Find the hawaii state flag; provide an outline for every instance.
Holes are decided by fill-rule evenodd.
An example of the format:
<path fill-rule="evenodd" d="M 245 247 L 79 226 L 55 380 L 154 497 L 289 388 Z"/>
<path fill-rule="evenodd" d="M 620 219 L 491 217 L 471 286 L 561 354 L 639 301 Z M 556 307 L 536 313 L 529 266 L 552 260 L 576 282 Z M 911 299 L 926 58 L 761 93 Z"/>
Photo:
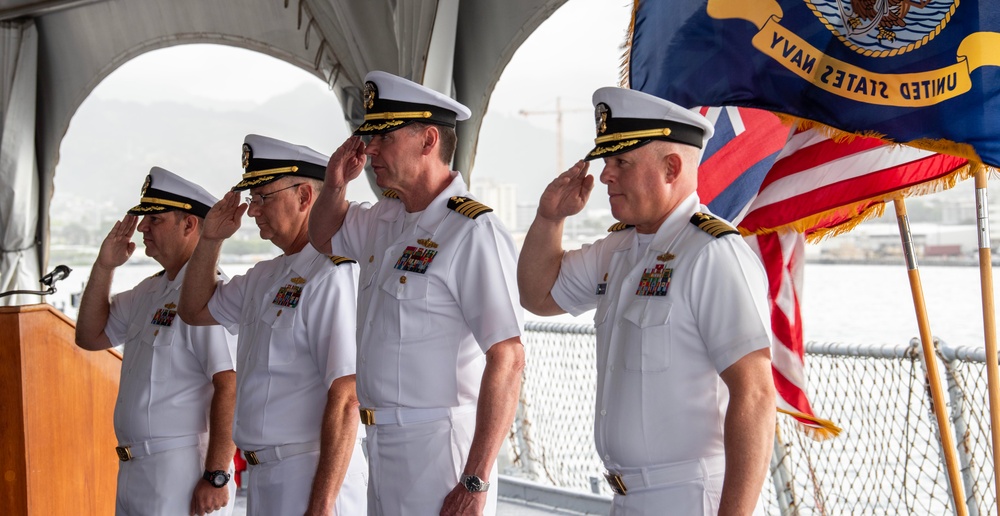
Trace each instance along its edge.
<path fill-rule="evenodd" d="M 995 167 L 1000 165 L 1000 1 L 994 0 L 659 0 L 636 0 L 626 65 L 630 87 L 688 106 L 741 106 L 759 108 L 826 125 L 837 130 L 959 156 Z"/>

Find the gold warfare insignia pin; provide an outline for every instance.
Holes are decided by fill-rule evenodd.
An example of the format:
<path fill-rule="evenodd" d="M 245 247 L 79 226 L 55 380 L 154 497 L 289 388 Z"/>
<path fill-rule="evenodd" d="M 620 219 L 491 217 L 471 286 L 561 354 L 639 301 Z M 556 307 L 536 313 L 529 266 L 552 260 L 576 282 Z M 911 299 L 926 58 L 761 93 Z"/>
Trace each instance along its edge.
<path fill-rule="evenodd" d="M 141 192 L 140 197 L 145 197 L 148 189 L 151 185 L 152 184 L 152 180 L 151 175 L 147 175 L 147 176 L 141 188 Z"/>
<path fill-rule="evenodd" d="M 306 283 L 306 279 L 301 277 L 294 277 L 289 280 L 293 283 L 299 285 Z"/>
<path fill-rule="evenodd" d="M 163 306 L 166 308 L 171 310 L 176 309 L 177 305 L 173 303 L 169 303 Z"/>
<path fill-rule="evenodd" d="M 595 109 L 595 123 L 597 127 L 597 132 L 599 135 L 605 133 L 607 129 L 607 120 L 610 114 L 610 108 L 604 103 L 598 103 Z"/>
<path fill-rule="evenodd" d="M 241 161 L 242 163 L 242 167 L 245 171 L 248 168 L 253 155 L 252 148 L 248 144 L 244 143 L 242 147 L 242 157 Z"/>
<path fill-rule="evenodd" d="M 374 101 L 377 96 L 377 88 L 374 83 L 369 81 L 365 83 L 364 94 L 363 92 L 364 100 L 364 105 L 367 111 L 368 110 L 372 109 L 374 105 Z"/>
<path fill-rule="evenodd" d="M 676 256 L 669 252 L 657 256 L 657 260 L 659 261 L 666 262 L 674 259 L 675 257 Z"/>
<path fill-rule="evenodd" d="M 436 243 L 429 239 L 418 239 L 418 243 L 422 246 L 428 248 L 437 248 L 440 246 Z"/>

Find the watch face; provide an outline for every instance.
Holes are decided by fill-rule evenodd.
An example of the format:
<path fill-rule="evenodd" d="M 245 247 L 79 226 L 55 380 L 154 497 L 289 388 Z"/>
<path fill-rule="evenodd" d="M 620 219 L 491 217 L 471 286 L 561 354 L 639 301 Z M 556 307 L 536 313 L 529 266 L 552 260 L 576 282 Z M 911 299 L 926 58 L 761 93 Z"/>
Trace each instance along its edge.
<path fill-rule="evenodd" d="M 229 476 L 226 472 L 222 471 L 215 471 L 213 472 L 207 472 L 205 476 L 205 480 L 210 481 L 208 482 L 217 488 L 221 488 L 227 484 L 229 480 Z"/>
<path fill-rule="evenodd" d="M 478 477 L 474 476 L 468 476 L 465 481 L 465 486 L 469 492 L 477 492 L 481 490 L 482 486 L 482 481 Z"/>

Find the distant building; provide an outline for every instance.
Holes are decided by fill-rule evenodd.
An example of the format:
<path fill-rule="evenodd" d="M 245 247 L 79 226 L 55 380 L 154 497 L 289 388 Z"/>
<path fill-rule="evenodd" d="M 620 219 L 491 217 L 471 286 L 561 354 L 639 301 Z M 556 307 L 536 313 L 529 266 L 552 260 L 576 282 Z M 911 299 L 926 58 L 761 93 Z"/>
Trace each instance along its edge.
<path fill-rule="evenodd" d="M 517 184 L 511 183 L 499 183 L 489 179 L 478 179 L 473 182 L 470 191 L 476 199 L 493 209 L 495 214 L 500 218 L 505 227 L 509 230 L 514 230 L 518 228 Z"/>

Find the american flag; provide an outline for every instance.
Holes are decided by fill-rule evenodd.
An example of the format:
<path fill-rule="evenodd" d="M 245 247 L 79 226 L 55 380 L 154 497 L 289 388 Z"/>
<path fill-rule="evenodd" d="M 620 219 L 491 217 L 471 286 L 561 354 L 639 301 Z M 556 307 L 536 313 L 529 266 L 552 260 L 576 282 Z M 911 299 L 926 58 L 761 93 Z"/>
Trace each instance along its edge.
<path fill-rule="evenodd" d="M 700 112 L 715 124 L 715 134 L 706 147 L 699 171 L 699 198 L 717 215 L 732 220 L 740 218 L 755 199 L 770 170 L 785 146 L 789 129 L 781 123 L 777 116 L 765 111 L 746 108 L 727 107 L 723 108 L 701 108 Z M 772 331 L 772 374 L 776 388 L 778 408 L 792 415 L 816 437 L 835 435 L 839 430 L 834 424 L 815 416 L 807 398 L 803 356 L 804 350 L 799 306 L 802 265 L 801 234 L 783 235 L 747 236 L 748 242 L 761 258 L 768 276 Z"/>
<path fill-rule="evenodd" d="M 848 230 L 871 214 L 878 213 L 884 203 L 898 196 L 922 194 L 948 187 L 971 174 L 967 160 L 904 146 L 888 146 L 876 139 L 860 137 L 838 142 L 814 130 L 788 130 L 772 113 L 746 108 L 700 108 L 716 124 L 716 134 L 708 144 L 699 173 L 699 197 L 714 213 L 734 221 L 763 262 L 768 278 L 772 320 L 772 369 L 779 410 L 796 418 L 813 437 L 820 439 L 838 434 L 837 425 L 816 416 L 808 400 L 801 309 L 805 235 L 815 238 Z"/>

